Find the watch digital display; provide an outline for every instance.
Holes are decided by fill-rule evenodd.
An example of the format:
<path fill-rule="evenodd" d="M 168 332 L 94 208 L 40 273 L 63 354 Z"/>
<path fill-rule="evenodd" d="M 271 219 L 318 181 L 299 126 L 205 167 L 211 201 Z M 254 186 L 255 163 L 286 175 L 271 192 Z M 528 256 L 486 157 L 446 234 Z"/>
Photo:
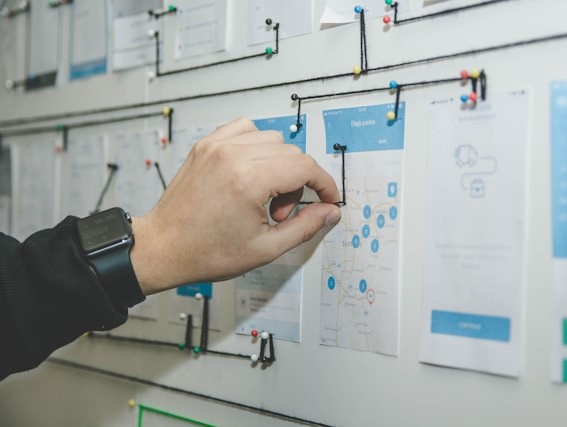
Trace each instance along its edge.
<path fill-rule="evenodd" d="M 124 241 L 127 241 L 131 236 L 131 228 L 121 209 L 117 208 L 113 208 L 85 218 L 78 221 L 77 226 L 79 240 L 83 250 L 87 254 L 91 254 L 97 250 L 119 244 Z"/>

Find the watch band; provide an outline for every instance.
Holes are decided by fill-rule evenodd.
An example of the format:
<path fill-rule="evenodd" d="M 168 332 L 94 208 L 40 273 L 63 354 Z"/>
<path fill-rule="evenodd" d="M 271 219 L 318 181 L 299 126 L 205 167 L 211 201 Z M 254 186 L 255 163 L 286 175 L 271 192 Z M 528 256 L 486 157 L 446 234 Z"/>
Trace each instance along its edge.
<path fill-rule="evenodd" d="M 109 297 L 117 307 L 131 307 L 145 300 L 145 296 L 140 287 L 131 262 L 130 255 L 130 247 L 123 247 L 113 251 L 110 253 L 91 258 L 89 261 L 96 272 L 98 277 Z"/>

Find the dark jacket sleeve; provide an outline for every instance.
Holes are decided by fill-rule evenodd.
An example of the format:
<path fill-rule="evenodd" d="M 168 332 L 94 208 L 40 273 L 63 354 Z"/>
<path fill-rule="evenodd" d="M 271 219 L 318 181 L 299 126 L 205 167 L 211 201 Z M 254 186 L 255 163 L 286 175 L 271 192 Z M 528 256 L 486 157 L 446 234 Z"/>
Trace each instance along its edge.
<path fill-rule="evenodd" d="M 56 349 L 69 343 L 85 332 L 93 330 L 109 330 L 127 321 L 127 311 L 115 308 L 94 274 L 77 249 L 73 239 L 74 225 L 78 218 L 68 217 L 54 228 L 36 232 L 22 243 L 0 232 L 0 380 L 12 373 L 33 368 L 39 364 Z"/>

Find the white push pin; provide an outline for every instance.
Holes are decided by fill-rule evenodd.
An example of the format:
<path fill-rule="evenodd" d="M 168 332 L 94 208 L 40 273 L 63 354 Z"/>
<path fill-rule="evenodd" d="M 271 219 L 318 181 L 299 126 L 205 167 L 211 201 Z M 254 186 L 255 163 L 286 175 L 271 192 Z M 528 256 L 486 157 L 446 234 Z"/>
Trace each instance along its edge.
<path fill-rule="evenodd" d="M 179 319 L 184 321 L 185 320 L 187 319 L 187 314 L 185 313 L 179 313 Z"/>
<path fill-rule="evenodd" d="M 268 332 L 264 331 L 260 334 L 261 339 L 265 340 L 269 338 L 269 336 Z"/>
<path fill-rule="evenodd" d="M 15 84 L 13 80 L 7 80 L 4 85 L 6 89 L 10 90 L 14 88 L 15 86 Z"/>
<path fill-rule="evenodd" d="M 290 125 L 289 129 L 291 133 L 294 133 L 298 131 L 298 126 L 295 124 L 291 124 L 293 125 Z"/>
<path fill-rule="evenodd" d="M 155 79 L 156 75 L 154 71 L 149 71 L 147 75 L 149 81 L 153 81 Z"/>
<path fill-rule="evenodd" d="M 200 300 L 204 299 L 203 298 L 203 294 L 201 293 L 196 293 L 195 295 L 195 299 Z"/>
<path fill-rule="evenodd" d="M 256 354 L 252 354 L 250 357 L 251 361 L 255 363 L 256 362 L 259 360 L 259 356 Z"/>
<path fill-rule="evenodd" d="M 157 33 L 158 32 L 154 29 L 149 29 L 148 32 L 148 36 L 151 38 L 155 38 L 155 37 Z"/>

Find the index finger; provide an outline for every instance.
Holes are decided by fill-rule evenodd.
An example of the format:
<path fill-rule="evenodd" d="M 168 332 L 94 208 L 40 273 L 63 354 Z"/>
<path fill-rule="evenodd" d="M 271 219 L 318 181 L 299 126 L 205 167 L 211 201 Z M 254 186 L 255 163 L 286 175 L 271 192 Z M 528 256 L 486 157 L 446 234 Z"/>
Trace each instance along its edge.
<path fill-rule="evenodd" d="M 314 190 L 322 202 L 337 204 L 340 200 L 340 194 L 335 181 L 332 176 L 321 167 L 311 156 L 303 154 L 296 155 L 288 156 L 269 159 L 257 160 L 257 166 L 261 176 L 272 176 L 271 180 L 263 180 L 271 197 L 296 191 L 306 186 Z"/>

